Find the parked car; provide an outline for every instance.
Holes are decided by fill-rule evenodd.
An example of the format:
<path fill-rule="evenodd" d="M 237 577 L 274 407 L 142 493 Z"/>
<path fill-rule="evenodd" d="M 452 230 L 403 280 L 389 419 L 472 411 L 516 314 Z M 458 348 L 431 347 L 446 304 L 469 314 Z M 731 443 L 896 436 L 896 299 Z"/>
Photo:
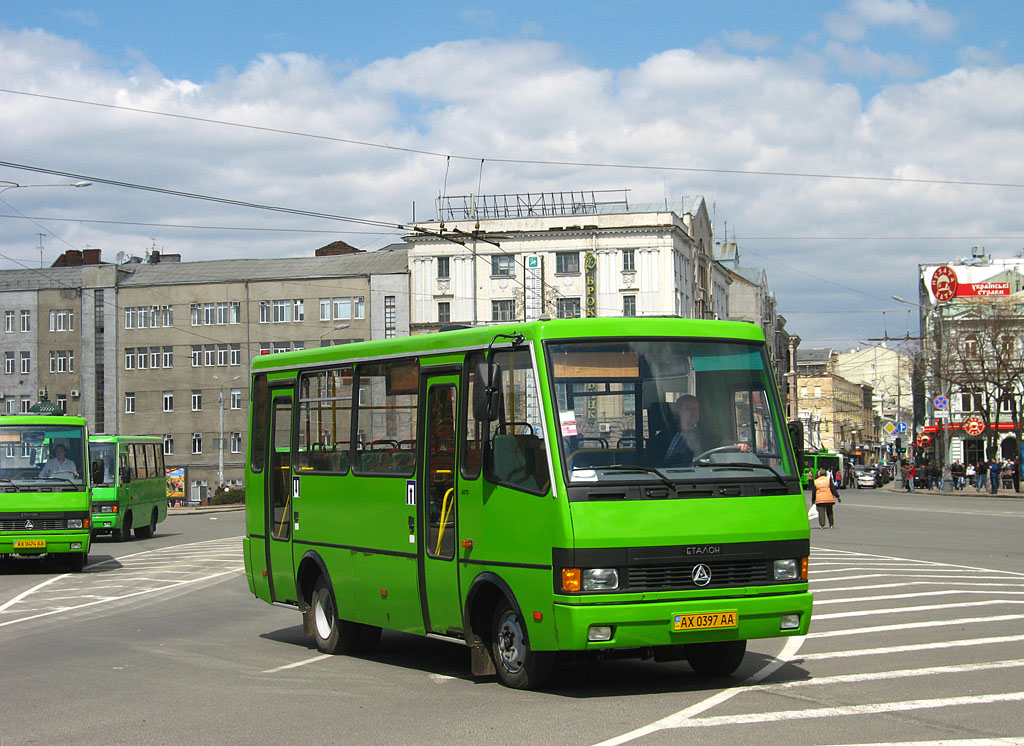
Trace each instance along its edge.
<path fill-rule="evenodd" d="M 862 465 L 858 465 L 854 467 L 856 475 L 856 488 L 868 487 L 871 488 L 881 487 L 883 483 L 881 476 L 878 470 L 874 467 Z"/>

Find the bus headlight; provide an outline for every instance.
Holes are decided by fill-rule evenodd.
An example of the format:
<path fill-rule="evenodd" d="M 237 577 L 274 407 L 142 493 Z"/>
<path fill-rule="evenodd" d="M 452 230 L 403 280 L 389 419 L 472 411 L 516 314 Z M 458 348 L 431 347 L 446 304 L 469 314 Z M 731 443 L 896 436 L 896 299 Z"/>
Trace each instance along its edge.
<path fill-rule="evenodd" d="M 594 568 L 596 569 L 584 569 L 582 576 L 582 590 L 587 591 L 614 590 L 619 587 L 619 578 L 617 569 Z"/>
<path fill-rule="evenodd" d="M 67 529 L 79 529 L 83 528 L 83 523 L 82 519 L 67 519 Z"/>
<path fill-rule="evenodd" d="M 781 580 L 794 580 L 798 578 L 798 564 L 796 559 L 783 559 L 774 561 L 774 579 L 778 581 Z"/>

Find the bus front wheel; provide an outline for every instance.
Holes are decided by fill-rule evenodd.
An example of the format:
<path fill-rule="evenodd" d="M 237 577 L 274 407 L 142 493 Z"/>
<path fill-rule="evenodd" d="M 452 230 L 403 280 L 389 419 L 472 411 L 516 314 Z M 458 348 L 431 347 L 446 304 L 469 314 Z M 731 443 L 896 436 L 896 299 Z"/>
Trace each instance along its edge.
<path fill-rule="evenodd" d="M 511 688 L 520 689 L 534 689 L 543 686 L 549 678 L 553 667 L 553 653 L 532 651 L 526 639 L 523 620 L 518 612 L 507 599 L 502 599 L 495 612 L 491 643 L 496 672 L 501 683 Z"/>
<path fill-rule="evenodd" d="M 702 643 L 691 643 L 684 646 L 685 657 L 692 668 L 700 675 L 717 677 L 731 675 L 740 665 L 745 654 L 746 640 Z"/>
<path fill-rule="evenodd" d="M 72 553 L 67 555 L 67 561 L 70 571 L 74 573 L 82 572 L 88 561 L 88 556 L 84 553 Z"/>

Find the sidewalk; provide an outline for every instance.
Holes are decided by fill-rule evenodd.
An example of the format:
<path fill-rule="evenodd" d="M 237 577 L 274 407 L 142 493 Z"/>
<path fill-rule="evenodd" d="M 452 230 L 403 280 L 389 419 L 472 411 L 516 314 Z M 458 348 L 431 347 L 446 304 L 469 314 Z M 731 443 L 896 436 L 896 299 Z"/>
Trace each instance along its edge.
<path fill-rule="evenodd" d="M 927 495 L 988 497 L 997 498 L 1024 498 L 1024 492 L 1017 493 L 1011 488 L 1000 488 L 998 493 L 992 494 L 987 487 L 979 493 L 974 486 L 967 486 L 962 490 L 954 490 L 946 484 L 942 490 L 936 489 L 916 488 L 913 493 L 909 493 L 897 480 L 884 485 L 883 489 L 905 494 L 920 494 Z M 853 490 L 853 488 L 846 488 L 844 492 Z"/>
<path fill-rule="evenodd" d="M 202 513 L 206 514 L 210 513 L 229 512 L 243 510 L 245 506 L 242 503 L 230 505 L 198 506 L 176 507 L 168 507 L 168 515 L 186 515 Z"/>

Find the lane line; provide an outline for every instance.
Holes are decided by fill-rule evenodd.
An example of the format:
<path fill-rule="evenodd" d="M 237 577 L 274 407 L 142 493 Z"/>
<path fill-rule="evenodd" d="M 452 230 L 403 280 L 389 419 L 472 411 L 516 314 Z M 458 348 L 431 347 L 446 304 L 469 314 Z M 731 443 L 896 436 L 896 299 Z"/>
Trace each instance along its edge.
<path fill-rule="evenodd" d="M 904 712 L 926 709 L 931 709 L 1024 701 L 1024 691 L 983 695 L 979 694 L 957 697 L 886 702 L 863 705 L 854 705 L 794 710 L 789 710 L 698 718 L 683 721 L 671 727 L 689 728 L 768 723 L 797 720 Z"/>
<path fill-rule="evenodd" d="M 857 657 L 875 655 L 884 655 L 903 652 L 916 652 L 930 650 L 943 650 L 948 648 L 990 645 L 1024 641 L 1024 634 L 1016 635 L 976 638 L 929 643 L 921 643 L 864 649 L 846 650 L 807 654 L 799 657 L 802 661 L 825 660 L 834 658 Z"/>
<path fill-rule="evenodd" d="M 1024 595 L 1024 591 L 997 590 L 951 589 L 953 590 L 930 591 L 915 593 L 911 593 L 867 596 L 826 600 L 815 600 L 815 606 L 855 603 L 869 601 L 891 600 L 941 596 L 988 595 Z"/>
<path fill-rule="evenodd" d="M 0 614 L 21 600 L 34 592 L 56 581 L 69 576 L 70 572 L 65 574 L 57 575 L 30 588 L 1 605 L 0 606 Z"/>
<path fill-rule="evenodd" d="M 593 746 L 617 746 L 664 729 L 679 727 L 678 723 L 684 722 L 692 717 L 730 699 L 743 691 L 745 687 L 739 687 L 724 690 L 678 712 L 642 727 L 599 743 Z M 747 679 L 751 683 L 757 683 L 773 673 L 794 658 L 805 638 L 797 636 L 789 638 L 779 656 L 771 661 Z"/>
<path fill-rule="evenodd" d="M 941 582 L 927 581 L 913 581 L 911 582 L 881 584 L 832 588 L 819 588 L 816 584 L 812 584 L 812 589 L 816 595 L 826 593 L 835 593 L 851 591 L 876 590 L 891 588 L 903 588 L 915 586 L 966 586 L 971 588 L 978 587 L 1013 588 L 1023 587 L 1020 582 L 1011 582 L 1007 583 L 995 582 L 980 583 L 968 581 L 945 581 Z M 826 601 L 819 601 L 816 596 L 814 604 L 829 603 Z"/>
<path fill-rule="evenodd" d="M 963 608 L 1004 605 L 1017 605 L 1024 604 L 1024 599 L 991 599 L 980 601 L 903 607 L 839 612 L 828 614 L 817 614 L 812 617 L 816 620 L 824 620 L 893 614 L 908 613 Z"/>
<path fill-rule="evenodd" d="M 1024 614 L 1004 615 L 985 617 L 966 618 L 876 626 L 807 634 L 807 638 L 822 638 L 863 634 L 869 634 L 886 631 L 896 631 L 963 624 L 970 624 L 989 623 L 1024 619 Z"/>
<path fill-rule="evenodd" d="M 957 664 L 866 673 L 852 674 L 842 674 L 811 679 L 761 684 L 754 687 L 748 687 L 748 691 L 753 690 L 771 690 L 781 688 L 797 688 L 808 686 L 854 683 L 865 681 L 886 680 L 948 674 L 974 673 L 1000 669 L 1024 667 L 1024 659 L 1016 659 L 979 663 Z"/>
<path fill-rule="evenodd" d="M 847 744 L 835 746 L 1018 746 L 1024 743 L 1024 738 L 1010 737 L 996 737 L 995 738 L 963 739 L 925 741 L 887 742 L 868 744 Z"/>
<path fill-rule="evenodd" d="M 313 658 L 291 663 L 267 670 L 261 671 L 261 673 L 266 674 L 273 673 L 285 670 L 297 668 L 303 666 L 327 659 L 334 658 L 335 656 L 328 654 L 322 654 Z"/>
<path fill-rule="evenodd" d="M 952 564 L 925 560 L 913 560 L 916 562 L 932 565 L 937 568 L 958 568 L 984 572 L 998 573 L 1018 577 L 1024 577 L 1024 572 L 1013 571 Z M 897 563 L 901 563 L 906 562 L 904 558 L 892 556 L 855 552 L 851 550 L 829 549 L 825 549 L 824 551 L 847 556 L 854 558 L 880 558 L 890 560 Z"/>

